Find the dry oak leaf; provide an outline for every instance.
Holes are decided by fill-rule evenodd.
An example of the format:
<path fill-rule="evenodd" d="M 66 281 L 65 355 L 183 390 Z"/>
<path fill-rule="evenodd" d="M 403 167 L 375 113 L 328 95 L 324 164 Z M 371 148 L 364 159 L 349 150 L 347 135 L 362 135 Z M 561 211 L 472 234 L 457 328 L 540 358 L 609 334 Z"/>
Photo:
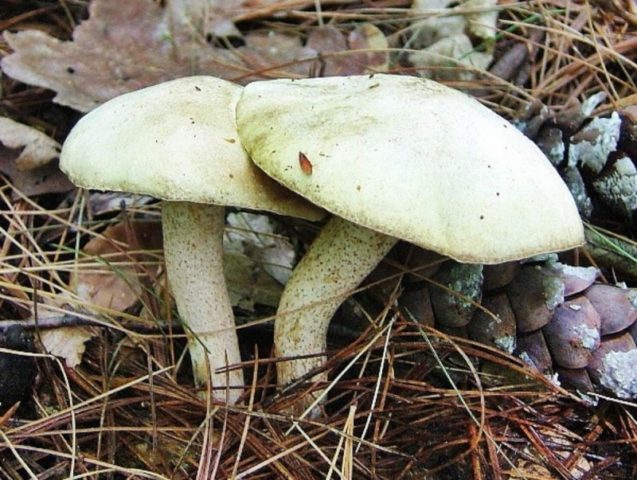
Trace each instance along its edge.
<path fill-rule="evenodd" d="M 194 7 L 202 2 L 167 0 L 165 8 L 151 0 L 94 0 L 89 6 L 89 19 L 81 23 L 73 32 L 73 41 L 62 41 L 40 31 L 30 30 L 15 33 L 5 32 L 3 36 L 14 52 L 3 59 L 1 65 L 3 71 L 17 80 L 57 91 L 55 102 L 86 112 L 109 99 L 129 91 L 176 78 L 197 74 L 212 75 L 228 79 L 238 78 L 247 73 L 247 69 L 235 51 L 211 47 L 206 40 L 206 35 L 201 28 L 202 19 L 194 16 L 207 10 Z"/>

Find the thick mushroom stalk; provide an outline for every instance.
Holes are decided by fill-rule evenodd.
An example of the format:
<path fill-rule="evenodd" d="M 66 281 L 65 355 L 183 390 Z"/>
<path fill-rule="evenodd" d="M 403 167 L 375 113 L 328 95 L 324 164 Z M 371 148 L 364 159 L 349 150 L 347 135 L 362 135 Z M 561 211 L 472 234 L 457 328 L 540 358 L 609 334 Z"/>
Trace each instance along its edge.
<path fill-rule="evenodd" d="M 165 201 L 162 206 L 162 215 L 164 242 L 164 251 L 169 283 L 175 299 L 180 317 L 188 332 L 188 346 L 191 358 L 195 382 L 200 386 L 205 386 L 210 377 L 213 399 L 221 401 L 227 400 L 234 404 L 241 393 L 244 382 L 242 369 L 238 368 L 228 371 L 218 371 L 227 365 L 238 364 L 241 360 L 233 313 L 223 273 L 223 262 L 222 239 L 224 227 L 224 207 L 187 202 Z M 222 388 L 228 386 L 229 392 Z"/>
<path fill-rule="evenodd" d="M 191 332 L 190 345 L 195 379 L 199 385 L 207 385 L 209 364 L 215 399 L 225 400 L 226 374 L 215 370 L 240 361 L 231 307 L 223 278 L 221 251 L 224 205 L 272 212 L 316 220 L 323 217 L 323 213 L 273 181 L 253 165 L 239 140 L 235 119 L 236 104 L 242 92 L 242 87 L 214 77 L 195 76 L 171 81 L 119 96 L 94 110 L 79 121 L 67 138 L 60 156 L 60 166 L 75 184 L 87 188 L 142 193 L 164 200 L 164 229 L 167 272 L 185 328 Z M 229 387 L 242 385 L 241 369 L 228 373 Z M 234 402 L 240 392 L 236 389 L 230 391 L 229 399 Z"/>
<path fill-rule="evenodd" d="M 334 216 L 322 230 L 306 254 L 296 267 L 287 284 L 281 299 L 275 324 L 274 342 L 277 356 L 282 358 L 313 354 L 319 356 L 278 362 L 277 373 L 279 384 L 286 384 L 303 376 L 324 362 L 322 355 L 325 351 L 328 326 L 334 314 L 343 301 L 380 262 L 396 242 L 395 238 L 357 225 Z M 313 380 L 326 380 L 326 373 L 315 376 Z"/>
<path fill-rule="evenodd" d="M 467 263 L 495 263 L 524 258 L 541 253 L 569 249 L 584 242 L 583 227 L 570 192 L 542 151 L 508 122 L 464 94 L 433 82 L 409 76 L 377 75 L 254 82 L 246 86 L 237 105 L 237 125 L 241 142 L 257 165 L 277 181 L 340 218 Z M 343 294 L 357 284 L 351 279 L 346 287 L 320 285 L 344 274 L 361 254 L 347 234 L 330 232 L 325 239 L 322 233 L 311 249 L 311 260 L 302 262 L 284 296 L 281 312 L 307 304 L 308 314 L 293 314 L 291 320 L 282 314 L 276 329 L 279 355 L 317 352 L 324 343 L 324 328 L 336 305 L 332 297 L 324 307 L 313 307 L 333 293 Z M 317 362 L 301 361 L 279 367 L 280 383 L 302 375 Z M 303 342 L 303 347 L 288 347 L 295 342 Z M 366 260 L 374 266 L 377 256 Z M 301 331 L 300 324 L 306 324 L 309 330 Z M 286 339 L 286 330 L 296 334 Z"/>

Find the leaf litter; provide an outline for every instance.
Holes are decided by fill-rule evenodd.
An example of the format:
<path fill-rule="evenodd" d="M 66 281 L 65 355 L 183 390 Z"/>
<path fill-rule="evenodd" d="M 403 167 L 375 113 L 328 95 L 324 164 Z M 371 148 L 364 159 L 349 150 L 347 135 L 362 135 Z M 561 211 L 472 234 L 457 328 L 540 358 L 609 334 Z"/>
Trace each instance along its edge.
<path fill-rule="evenodd" d="M 32 196 L 50 193 L 63 193 L 71 190 L 75 187 L 59 170 L 56 164 L 50 163 L 59 157 L 60 144 L 39 130 L 17 122 L 7 117 L 0 117 L 0 172 L 8 176 L 21 192 L 28 196 Z"/>
<path fill-rule="evenodd" d="M 113 1 L 109 0 L 97 0 L 90 3 L 89 18 L 75 28 L 72 41 L 61 41 L 41 31 L 28 30 L 15 33 L 5 32 L 4 37 L 14 53 L 4 58 L 1 65 L 4 72 L 13 77 L 27 83 L 51 89 L 57 92 L 55 102 L 86 112 L 109 99 L 127 92 L 175 78 L 198 74 L 205 74 L 226 77 L 238 76 L 242 72 L 229 51 L 209 46 L 203 36 L 193 28 L 198 19 L 182 15 L 175 17 L 171 8 L 162 8 L 158 3 L 142 0 Z"/>
<path fill-rule="evenodd" d="M 0 117 L 0 142 L 4 148 L 11 149 L 22 149 L 20 153 L 15 160 L 16 167 L 20 170 L 31 170 L 42 166 L 54 159 L 58 158 L 61 147 L 59 143 L 38 130 L 5 117 Z"/>
<path fill-rule="evenodd" d="M 234 13 L 233 17 L 242 17 L 252 9 L 243 2 L 234 1 L 207 8 L 207 2 L 187 1 L 168 1 L 164 9 L 158 3 L 147 0 L 95 0 L 90 3 L 89 18 L 75 28 L 72 41 L 62 41 L 39 30 L 27 30 L 14 33 L 6 31 L 3 38 L 14 52 L 2 59 L 1 66 L 3 71 L 12 77 L 26 83 L 56 91 L 55 102 L 85 112 L 118 95 L 172 79 L 193 75 L 210 75 L 244 82 L 253 77 L 252 72 L 262 72 L 267 76 L 307 76 L 318 52 L 325 50 L 329 43 L 314 40 L 311 46 L 303 46 L 300 38 L 271 31 L 264 33 L 254 32 L 246 34 L 244 46 L 237 48 L 222 48 L 210 43 L 217 38 L 212 35 L 220 23 L 210 21 L 220 9 L 226 14 Z M 376 48 L 383 33 L 379 31 L 367 36 L 363 29 L 354 35 L 351 41 L 357 49 Z M 331 74 L 362 73 L 367 66 L 358 59 L 349 69 L 341 68 Z M 261 2 L 260 7 L 276 6 L 276 2 Z M 337 51 L 349 50 L 345 41 Z M 221 24 L 231 22 L 228 18 L 221 17 Z M 221 27 L 222 32 L 233 28 Z"/>
<path fill-rule="evenodd" d="M 361 294 L 344 307 L 370 328 L 359 332 L 322 367 L 336 375 L 345 369 L 345 377 L 334 384 L 322 421 L 294 421 L 283 413 L 307 389 L 325 387 L 308 383 L 275 394 L 267 320 L 271 305 L 253 302 L 253 292 L 238 300 L 240 308 L 252 309 L 261 319 L 240 330 L 249 351 L 243 352 L 248 373 L 255 372 L 247 402 L 232 409 L 206 405 L 192 388 L 184 355 L 183 334 L 175 321 L 156 244 L 142 247 L 130 244 L 126 235 L 108 233 L 125 231 L 124 224 L 157 217 L 155 205 L 129 201 L 126 211 L 134 219 L 121 221 L 118 194 L 99 205 L 99 194 L 58 194 L 53 202 L 37 196 L 55 189 L 29 190 L 31 179 L 20 184 L 6 171 L 12 182 L 1 185 L 0 311 L 6 318 L 29 319 L 37 312 L 43 324 L 61 314 L 88 322 L 92 332 L 74 342 L 57 341 L 70 346 L 63 371 L 50 359 L 38 362 L 43 377 L 36 389 L 35 412 L 3 419 L 6 436 L 0 447 L 7 455 L 7 479 L 46 474 L 50 465 L 67 476 L 108 474 L 144 478 L 193 478 L 204 463 L 220 478 L 325 478 L 329 473 L 345 478 L 605 478 L 627 476 L 636 450 L 633 405 L 606 402 L 592 408 L 501 352 L 416 325 L 401 316 L 388 324 L 387 317 L 397 314 L 391 296 L 379 308 Z M 413 17 L 409 2 L 382 2 L 379 6 L 345 1 L 324 3 L 320 13 L 304 7 L 313 2 L 170 2 L 93 0 L 88 18 L 75 28 L 71 42 L 43 33 L 69 17 L 44 14 L 48 24 L 15 33 L 5 32 L 3 73 L 26 83 L 55 90 L 57 102 L 84 112 L 122 92 L 196 72 L 244 82 L 257 78 L 362 73 L 379 71 L 414 72 L 406 58 L 426 45 L 407 45 Z M 634 97 L 631 25 L 593 4 L 542 1 L 527 5 L 502 5 L 492 54 L 507 76 L 495 82 L 484 69 L 458 62 L 452 69 L 472 74 L 447 77 L 450 83 L 481 91 L 485 101 L 507 115 L 517 115 L 536 100 L 558 110 L 571 100 L 609 89 L 608 100 L 596 108 L 601 113 Z M 280 230 L 254 220 L 229 250 L 244 256 L 267 238 L 279 238 Z M 283 236 L 279 252 L 273 258 L 253 257 L 241 277 L 249 288 L 264 265 L 275 264 L 289 271 L 291 248 Z M 26 148 L 0 147 L 0 156 L 17 171 L 16 160 Z M 303 245 L 311 240 L 314 228 L 284 224 Z M 473 364 L 461 361 L 460 352 L 495 366 L 476 375 Z M 247 227 L 237 219 L 230 232 Z M 480 35 L 469 32 L 472 48 Z M 198 429 L 203 424 L 211 427 L 207 436 Z M 38 91 L 22 86 L 32 97 Z M 519 374 L 507 380 L 502 372 Z M 604 43 L 594 41 L 604 31 Z"/>

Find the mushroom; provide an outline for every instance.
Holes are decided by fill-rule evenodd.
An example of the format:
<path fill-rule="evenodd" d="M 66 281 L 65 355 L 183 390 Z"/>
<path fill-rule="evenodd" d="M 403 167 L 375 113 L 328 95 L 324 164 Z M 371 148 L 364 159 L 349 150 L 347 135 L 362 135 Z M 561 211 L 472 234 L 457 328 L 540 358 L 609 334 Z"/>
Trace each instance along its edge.
<path fill-rule="evenodd" d="M 154 86 L 120 96 L 99 107 L 80 120 L 67 138 L 61 153 L 61 168 L 76 185 L 87 188 L 129 192 L 150 195 L 163 200 L 162 215 L 166 269 L 181 320 L 189 334 L 189 348 L 196 384 L 205 385 L 210 378 L 216 400 L 226 399 L 225 387 L 242 387 L 244 383 L 241 368 L 219 373 L 216 369 L 241 362 L 233 314 L 222 271 L 222 237 L 224 225 L 224 205 L 261 210 L 310 219 L 321 218 L 322 212 L 270 179 L 254 166 L 239 142 L 235 119 L 235 107 L 243 87 L 212 77 L 188 77 Z M 228 391 L 228 401 L 235 403 L 242 390 L 238 388 Z"/>
<path fill-rule="evenodd" d="M 320 357 L 306 358 L 308 354 L 324 354 L 328 322 L 346 295 L 366 276 L 399 238 L 466 263 L 499 263 L 547 252 L 569 249 L 584 242 L 583 227 L 574 202 L 561 178 L 539 149 L 512 125 L 467 95 L 431 81 L 396 74 L 255 82 L 246 86 L 237 106 L 237 124 L 241 141 L 255 163 L 274 179 L 335 215 L 322 231 L 295 270 L 282 296 L 275 327 L 275 344 L 277 357 L 306 357 L 278 363 L 278 382 L 282 385 L 305 375 L 323 362 Z M 324 374 L 313 377 L 325 381 Z"/>

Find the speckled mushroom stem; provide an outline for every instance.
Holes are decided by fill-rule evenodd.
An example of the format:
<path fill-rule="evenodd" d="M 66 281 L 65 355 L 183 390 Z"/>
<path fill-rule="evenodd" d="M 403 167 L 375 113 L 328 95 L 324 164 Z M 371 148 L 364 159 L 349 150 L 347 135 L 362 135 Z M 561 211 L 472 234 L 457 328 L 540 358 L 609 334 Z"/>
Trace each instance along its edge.
<path fill-rule="evenodd" d="M 282 295 L 275 324 L 274 340 L 277 357 L 291 357 L 326 352 L 326 337 L 329 323 L 338 308 L 352 290 L 356 288 L 384 257 L 396 242 L 394 238 L 357 225 L 334 216 L 322 230 L 306 254 L 296 267 Z M 324 361 L 322 356 L 277 362 L 278 385 L 284 385 L 305 375 Z M 324 375 L 317 375 L 313 380 L 327 380 Z M 315 399 L 304 400 L 306 407 Z"/>
<path fill-rule="evenodd" d="M 188 332 L 189 348 L 196 384 L 204 387 L 209 378 L 213 388 L 213 399 L 224 402 L 226 398 L 226 385 L 233 387 L 244 387 L 243 370 L 237 369 L 216 374 L 215 370 L 237 363 L 241 360 L 233 313 L 223 273 L 222 239 L 224 227 L 224 208 L 219 206 L 180 202 L 163 201 L 162 214 L 165 259 L 169 282 L 175 299 L 180 317 Z M 230 388 L 228 392 L 229 403 L 234 403 L 242 392 L 241 388 Z M 207 362 L 211 373 L 209 377 Z"/>

